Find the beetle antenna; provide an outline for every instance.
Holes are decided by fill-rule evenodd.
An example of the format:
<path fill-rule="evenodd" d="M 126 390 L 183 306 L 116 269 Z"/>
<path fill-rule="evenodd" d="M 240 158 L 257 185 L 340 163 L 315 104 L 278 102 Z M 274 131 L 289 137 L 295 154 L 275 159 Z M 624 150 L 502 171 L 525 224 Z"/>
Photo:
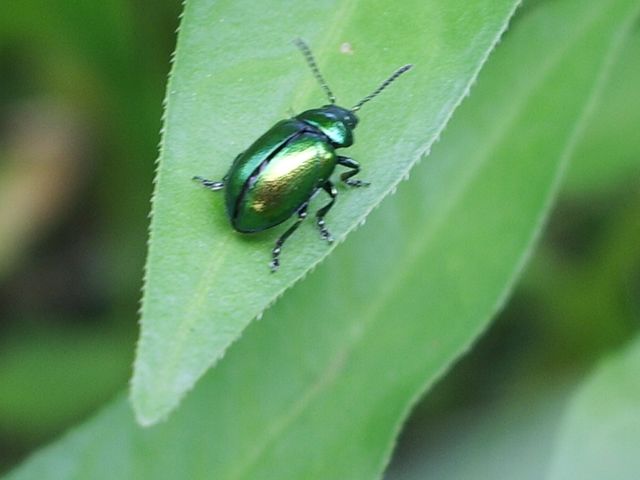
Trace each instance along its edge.
<path fill-rule="evenodd" d="M 335 104 L 336 100 L 334 95 L 328 86 L 321 74 L 309 47 L 301 38 L 297 38 L 294 42 L 296 46 L 300 49 L 304 56 L 316 79 L 319 83 L 321 87 L 325 92 L 331 104 Z"/>
<path fill-rule="evenodd" d="M 411 69 L 414 66 L 411 64 L 407 64 L 397 70 L 386 80 L 372 93 L 363 99 L 352 108 L 351 111 L 355 112 L 361 108 L 365 103 L 369 101 L 375 97 L 379 94 L 394 81 L 401 75 Z"/>

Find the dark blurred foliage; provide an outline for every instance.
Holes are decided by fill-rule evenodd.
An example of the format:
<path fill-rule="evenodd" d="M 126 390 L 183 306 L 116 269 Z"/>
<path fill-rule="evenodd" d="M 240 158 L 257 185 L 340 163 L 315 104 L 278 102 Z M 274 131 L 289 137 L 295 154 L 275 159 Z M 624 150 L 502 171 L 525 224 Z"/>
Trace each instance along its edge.
<path fill-rule="evenodd" d="M 154 165 L 161 126 L 162 102 L 181 4 L 175 0 L 108 0 L 25 0 L 3 2 L 0 8 L 0 470 L 6 470 L 28 453 L 87 416 L 125 386 L 133 356 Z M 588 369 L 604 353 L 623 344 L 638 327 L 640 315 L 640 192 L 636 180 L 624 177 L 601 188 L 563 194 L 524 280 L 499 318 L 473 349 L 416 409 L 402 437 L 394 468 L 426 448 L 436 448 L 460 411 L 483 411 L 483 405 L 578 375 Z M 532 1 L 519 15 L 535 5 Z"/>
<path fill-rule="evenodd" d="M 27 0 L 0 4 L 0 466 L 3 471 L 33 449 L 56 436 L 97 409 L 126 384 L 133 355 L 153 174 L 160 134 L 163 96 L 181 7 L 180 1 L 121 0 Z"/>

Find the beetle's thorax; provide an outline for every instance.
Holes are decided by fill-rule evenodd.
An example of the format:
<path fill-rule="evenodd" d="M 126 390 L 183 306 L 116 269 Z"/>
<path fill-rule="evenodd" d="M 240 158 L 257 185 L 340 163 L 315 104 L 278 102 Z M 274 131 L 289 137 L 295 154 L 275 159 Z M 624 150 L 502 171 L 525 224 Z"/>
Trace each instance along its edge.
<path fill-rule="evenodd" d="M 347 147 L 353 145 L 353 131 L 358 123 L 358 119 L 352 111 L 335 105 L 327 105 L 317 109 L 308 110 L 296 116 L 297 119 L 306 123 L 316 128 L 326 135 L 333 145 L 337 147 Z"/>

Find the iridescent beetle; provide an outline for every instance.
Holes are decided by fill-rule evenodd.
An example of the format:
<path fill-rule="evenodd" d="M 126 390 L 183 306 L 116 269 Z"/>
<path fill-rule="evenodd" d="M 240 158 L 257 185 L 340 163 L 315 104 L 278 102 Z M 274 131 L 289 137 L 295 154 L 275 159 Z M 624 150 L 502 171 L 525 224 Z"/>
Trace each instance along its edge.
<path fill-rule="evenodd" d="M 228 172 L 222 181 L 211 181 L 198 176 L 193 178 L 212 191 L 225 189 L 226 212 L 235 231 L 246 233 L 260 232 L 280 224 L 296 214 L 298 218 L 277 240 L 272 252 L 271 268 L 274 273 L 279 266 L 279 258 L 283 244 L 306 218 L 309 201 L 322 188 L 330 197 L 330 201 L 316 212 L 316 222 L 322 238 L 330 243 L 334 240 L 326 227 L 324 218 L 335 202 L 338 193 L 330 178 L 337 164 L 351 169 L 339 175 L 342 181 L 352 187 L 366 186 L 370 183 L 351 178 L 360 171 L 360 164 L 351 158 L 337 154 L 335 149 L 348 147 L 353 144 L 353 132 L 358 122 L 355 113 L 367 102 L 376 96 L 397 78 L 413 66 L 405 65 L 397 70 L 373 92 L 348 110 L 335 104 L 335 97 L 321 75 L 309 47 L 299 38 L 295 43 L 302 52 L 315 77 L 331 103 L 320 108 L 308 110 L 294 117 L 280 121 L 259 138 L 246 150 L 237 156 Z"/>

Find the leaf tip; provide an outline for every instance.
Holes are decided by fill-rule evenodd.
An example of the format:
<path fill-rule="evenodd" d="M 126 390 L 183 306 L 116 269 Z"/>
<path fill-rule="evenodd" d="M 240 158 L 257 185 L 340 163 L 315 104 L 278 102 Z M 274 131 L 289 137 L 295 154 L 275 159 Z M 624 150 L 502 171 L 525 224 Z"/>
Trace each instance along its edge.
<path fill-rule="evenodd" d="M 148 383 L 144 381 L 144 376 L 141 372 L 137 364 L 134 369 L 134 374 L 130 382 L 129 395 L 129 403 L 133 411 L 136 423 L 142 427 L 150 427 L 165 420 L 179 401 L 174 404 L 167 401 L 167 396 L 157 395 L 155 391 L 150 391 Z"/>
<path fill-rule="evenodd" d="M 145 401 L 143 395 L 138 394 L 138 388 L 132 387 L 129 398 L 129 402 L 133 411 L 136 422 L 140 427 L 150 427 L 165 420 L 173 407 L 155 404 L 151 401 Z"/>

